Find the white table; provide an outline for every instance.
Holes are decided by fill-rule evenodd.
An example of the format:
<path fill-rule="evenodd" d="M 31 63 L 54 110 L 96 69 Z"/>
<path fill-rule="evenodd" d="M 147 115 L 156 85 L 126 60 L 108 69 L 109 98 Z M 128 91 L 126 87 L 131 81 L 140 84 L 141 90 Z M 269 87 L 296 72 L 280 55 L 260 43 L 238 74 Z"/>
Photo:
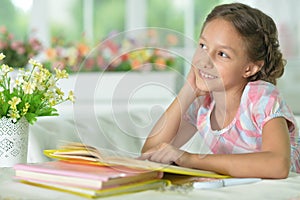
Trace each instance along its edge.
<path fill-rule="evenodd" d="M 300 174 L 291 173 L 287 179 L 277 180 L 264 180 L 256 183 L 213 189 L 202 189 L 189 191 L 185 193 L 181 193 L 177 191 L 147 191 L 130 194 L 108 197 L 102 199 L 120 199 L 124 200 L 141 199 L 145 200 L 149 199 L 162 200 L 173 199 L 171 200 L 184 199 L 210 199 L 235 200 L 233 199 L 254 200 L 261 199 L 274 200 L 278 199 L 283 200 L 300 200 Z M 14 170 L 10 168 L 0 168 L 0 199 L 19 200 L 45 200 L 49 199 L 78 200 L 85 199 L 85 198 L 61 192 L 46 189 L 32 186 L 20 183 L 13 180 Z"/>

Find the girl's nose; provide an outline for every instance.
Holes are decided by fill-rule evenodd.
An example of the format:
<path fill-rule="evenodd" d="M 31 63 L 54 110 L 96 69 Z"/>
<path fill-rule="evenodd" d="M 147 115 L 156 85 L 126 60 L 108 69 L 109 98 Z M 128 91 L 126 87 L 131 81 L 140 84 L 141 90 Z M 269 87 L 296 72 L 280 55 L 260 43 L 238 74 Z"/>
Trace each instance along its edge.
<path fill-rule="evenodd" d="M 206 63 L 203 67 L 209 69 L 213 68 L 214 66 L 212 62 L 208 62 L 210 63 Z"/>
<path fill-rule="evenodd" d="M 208 68 L 209 69 L 214 67 L 214 65 L 210 56 L 208 52 L 206 51 L 205 51 L 199 55 L 201 56 L 200 59 L 201 64 L 204 68 Z"/>

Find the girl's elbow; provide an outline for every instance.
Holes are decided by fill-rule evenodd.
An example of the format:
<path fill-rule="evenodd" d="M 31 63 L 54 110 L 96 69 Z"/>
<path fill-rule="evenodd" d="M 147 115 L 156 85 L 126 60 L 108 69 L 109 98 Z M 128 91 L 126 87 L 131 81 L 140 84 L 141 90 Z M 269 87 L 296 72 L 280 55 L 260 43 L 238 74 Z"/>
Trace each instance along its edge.
<path fill-rule="evenodd" d="M 288 178 L 290 170 L 290 161 L 288 162 L 283 163 L 281 169 L 279 173 L 278 171 L 278 179 L 283 179 Z"/>
<path fill-rule="evenodd" d="M 288 177 L 289 176 L 290 168 L 290 158 L 282 157 L 283 158 L 279 158 L 272 164 L 274 164 L 271 171 L 270 178 L 279 179 L 284 179 Z M 270 166 L 272 166 L 271 164 Z"/>

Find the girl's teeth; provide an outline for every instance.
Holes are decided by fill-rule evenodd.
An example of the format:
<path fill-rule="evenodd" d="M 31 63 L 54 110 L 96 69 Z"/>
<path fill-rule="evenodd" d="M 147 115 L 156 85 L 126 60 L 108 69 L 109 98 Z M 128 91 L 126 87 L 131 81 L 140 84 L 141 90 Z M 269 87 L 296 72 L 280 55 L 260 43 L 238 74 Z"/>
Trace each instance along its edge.
<path fill-rule="evenodd" d="M 218 77 L 208 74 L 205 73 L 200 70 L 199 71 L 202 77 L 209 79 L 213 79 Z"/>

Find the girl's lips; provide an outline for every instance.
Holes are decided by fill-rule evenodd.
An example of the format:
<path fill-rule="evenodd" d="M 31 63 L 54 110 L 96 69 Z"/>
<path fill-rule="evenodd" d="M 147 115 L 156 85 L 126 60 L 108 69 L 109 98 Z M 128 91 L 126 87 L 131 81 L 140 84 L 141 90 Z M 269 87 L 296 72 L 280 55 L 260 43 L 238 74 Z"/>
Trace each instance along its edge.
<path fill-rule="evenodd" d="M 199 69 L 199 72 L 200 76 L 206 79 L 215 79 L 219 77 L 206 73 Z"/>

